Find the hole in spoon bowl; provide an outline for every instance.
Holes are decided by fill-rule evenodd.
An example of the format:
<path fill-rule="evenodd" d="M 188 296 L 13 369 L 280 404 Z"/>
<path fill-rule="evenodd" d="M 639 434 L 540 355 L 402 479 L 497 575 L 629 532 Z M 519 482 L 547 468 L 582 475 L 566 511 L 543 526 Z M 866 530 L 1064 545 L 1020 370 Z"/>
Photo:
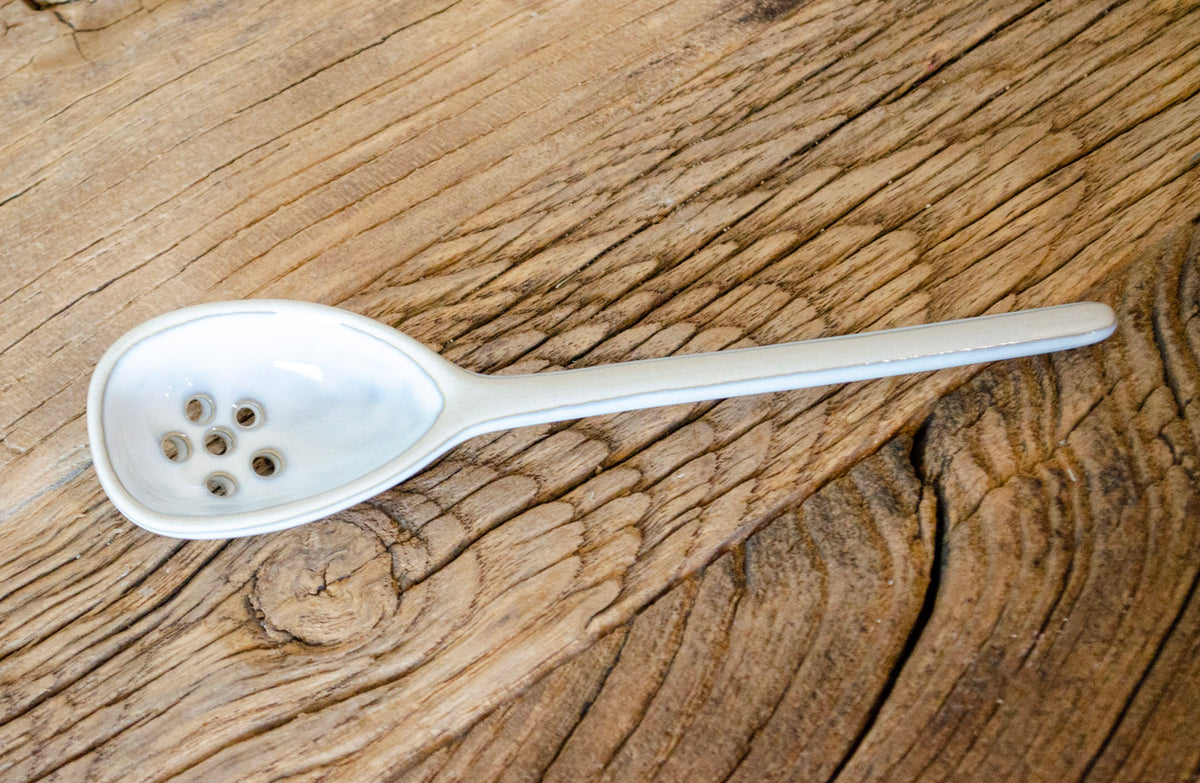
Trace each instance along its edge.
<path fill-rule="evenodd" d="M 215 411 L 215 407 L 211 397 L 205 394 L 192 395 L 185 403 L 184 408 L 185 418 L 194 424 L 206 424 L 212 420 Z"/>
<path fill-rule="evenodd" d="M 204 446 L 207 451 L 215 456 L 222 456 L 232 451 L 234 447 L 234 439 L 232 433 L 222 428 L 215 428 L 206 433 L 204 440 Z"/>
<path fill-rule="evenodd" d="M 243 400 L 236 404 L 234 412 L 234 420 L 238 427 L 245 429 L 252 429 L 261 425 L 263 421 L 263 414 L 262 407 L 257 403 L 251 400 Z"/>
<path fill-rule="evenodd" d="M 256 453 L 251 460 L 251 467 L 256 475 L 263 478 L 269 478 L 278 474 L 283 469 L 283 461 L 281 456 L 273 450 L 266 449 Z"/>
<path fill-rule="evenodd" d="M 237 492 L 237 484 L 233 477 L 223 473 L 213 473 L 208 476 L 205 481 L 205 488 L 212 495 L 218 497 L 226 497 L 231 496 Z"/>
<path fill-rule="evenodd" d="M 191 452 L 190 443 L 186 435 L 176 432 L 172 432 L 163 436 L 161 440 L 160 445 L 162 452 L 167 459 L 173 462 L 183 462 L 190 456 Z"/>

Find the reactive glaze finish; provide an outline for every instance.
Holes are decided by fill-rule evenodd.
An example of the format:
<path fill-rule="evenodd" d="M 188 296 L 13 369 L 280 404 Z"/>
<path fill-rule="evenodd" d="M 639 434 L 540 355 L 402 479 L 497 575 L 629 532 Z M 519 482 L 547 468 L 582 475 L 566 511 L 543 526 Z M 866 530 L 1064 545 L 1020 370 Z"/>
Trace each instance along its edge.
<path fill-rule="evenodd" d="M 350 487 L 386 485 L 394 472 L 386 467 L 431 428 L 445 402 L 434 380 L 408 355 L 424 349 L 375 322 L 330 308 L 274 303 L 270 309 L 257 309 L 252 301 L 231 308 L 212 306 L 169 314 L 167 321 L 155 320 L 127 335 L 96 372 L 104 381 L 90 400 L 92 446 L 104 445 L 95 456 L 102 483 L 122 512 L 138 523 L 170 535 L 224 534 L 230 524 L 253 526 L 263 510 L 288 508 L 299 514 L 338 504 Z"/>
<path fill-rule="evenodd" d="M 136 524 L 165 535 L 188 538 L 223 538 L 281 529 L 317 519 L 362 500 L 415 473 L 464 439 L 489 431 L 647 407 L 777 391 L 930 370 L 1077 347 L 1104 339 L 1114 328 L 1113 312 L 1103 304 L 1085 303 L 834 338 L 522 376 L 484 376 L 462 370 L 410 338 L 371 319 L 334 308 L 300 302 L 257 300 L 210 304 L 172 312 L 146 322 L 118 340 L 97 365 L 89 392 L 88 427 L 98 478 L 115 505 Z"/>

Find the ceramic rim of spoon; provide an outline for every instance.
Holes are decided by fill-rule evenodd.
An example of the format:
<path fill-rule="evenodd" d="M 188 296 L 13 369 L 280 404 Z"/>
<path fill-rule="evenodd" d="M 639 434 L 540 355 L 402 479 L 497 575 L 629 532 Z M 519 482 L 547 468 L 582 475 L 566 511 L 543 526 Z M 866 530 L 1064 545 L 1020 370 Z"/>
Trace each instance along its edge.
<path fill-rule="evenodd" d="M 645 408 L 826 385 L 975 364 L 1078 347 L 1102 340 L 1115 329 L 1115 316 L 1107 305 L 1088 302 L 813 340 L 524 375 L 482 375 L 461 369 L 416 341 L 372 319 L 335 308 L 284 300 L 248 300 L 201 305 L 171 312 L 145 322 L 119 339 L 99 361 L 88 392 L 88 427 L 94 464 L 101 484 L 118 509 L 137 524 L 156 533 L 183 538 L 224 538 L 279 530 L 322 518 L 370 497 L 411 476 L 466 439 L 491 431 Z M 348 327 L 404 357 L 399 386 L 431 384 L 440 400 L 427 399 L 411 437 L 399 439 L 394 455 L 335 486 L 302 497 L 259 500 L 261 507 L 250 504 L 259 488 L 254 476 L 241 479 L 245 491 L 238 496 L 238 476 L 220 471 L 207 474 L 209 496 L 196 495 L 189 502 L 138 478 L 132 462 L 115 452 L 134 453 L 138 460 L 144 444 L 125 444 L 114 421 L 110 433 L 103 411 L 116 418 L 118 391 L 108 395 L 111 376 L 123 358 L 147 341 L 166 340 L 199 322 L 220 323 L 218 316 L 257 317 L 277 315 L 306 326 L 316 334 L 327 327 Z M 205 427 L 203 444 L 193 443 L 182 433 L 167 430 L 160 444 L 170 461 L 184 448 L 217 465 L 236 440 L 260 444 L 253 456 L 266 460 L 262 466 L 287 471 L 287 454 L 267 447 L 257 426 L 290 400 L 277 396 L 266 406 L 247 397 L 227 425 L 215 426 L 203 417 L 215 403 L 205 394 L 193 394 L 187 404 L 197 403 L 196 427 Z M 251 424 L 247 428 L 235 419 L 244 413 Z M 149 493 L 162 495 L 151 503 Z"/>

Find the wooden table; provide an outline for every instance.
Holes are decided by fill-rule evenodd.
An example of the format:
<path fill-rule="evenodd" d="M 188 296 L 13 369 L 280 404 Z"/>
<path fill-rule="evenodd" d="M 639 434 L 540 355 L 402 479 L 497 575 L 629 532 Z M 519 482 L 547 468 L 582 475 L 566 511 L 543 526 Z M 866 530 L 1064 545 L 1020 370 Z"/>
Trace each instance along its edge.
<path fill-rule="evenodd" d="M 1194 2 L 995 2 L 545 0 L 241 3 L 218 0 L 0 0 L 0 780 L 222 780 L 1193 780 L 1200 776 L 1200 317 L 1200 7 Z M 391 324 L 474 371 L 525 372 L 814 337 L 1098 297 L 1119 309 L 1119 333 L 1095 348 L 979 368 L 604 417 L 474 439 L 416 478 L 348 511 L 293 531 L 230 541 L 184 542 L 145 533 L 118 515 L 98 487 L 87 450 L 84 395 L 93 364 L 118 335 L 146 318 L 186 304 L 267 295 L 336 304 Z"/>

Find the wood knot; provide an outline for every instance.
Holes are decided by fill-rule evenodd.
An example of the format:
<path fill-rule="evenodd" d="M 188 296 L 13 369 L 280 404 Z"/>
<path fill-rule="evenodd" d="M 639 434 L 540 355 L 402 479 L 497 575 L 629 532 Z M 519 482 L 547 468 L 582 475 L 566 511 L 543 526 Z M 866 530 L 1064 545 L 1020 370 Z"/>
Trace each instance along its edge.
<path fill-rule="evenodd" d="M 335 517 L 300 527 L 281 535 L 284 543 L 258 568 L 250 601 L 269 636 L 282 642 L 294 638 L 311 645 L 331 645 L 359 641 L 384 619 L 394 614 L 399 604 L 398 590 L 391 574 L 391 557 L 377 536 L 350 522 Z"/>

